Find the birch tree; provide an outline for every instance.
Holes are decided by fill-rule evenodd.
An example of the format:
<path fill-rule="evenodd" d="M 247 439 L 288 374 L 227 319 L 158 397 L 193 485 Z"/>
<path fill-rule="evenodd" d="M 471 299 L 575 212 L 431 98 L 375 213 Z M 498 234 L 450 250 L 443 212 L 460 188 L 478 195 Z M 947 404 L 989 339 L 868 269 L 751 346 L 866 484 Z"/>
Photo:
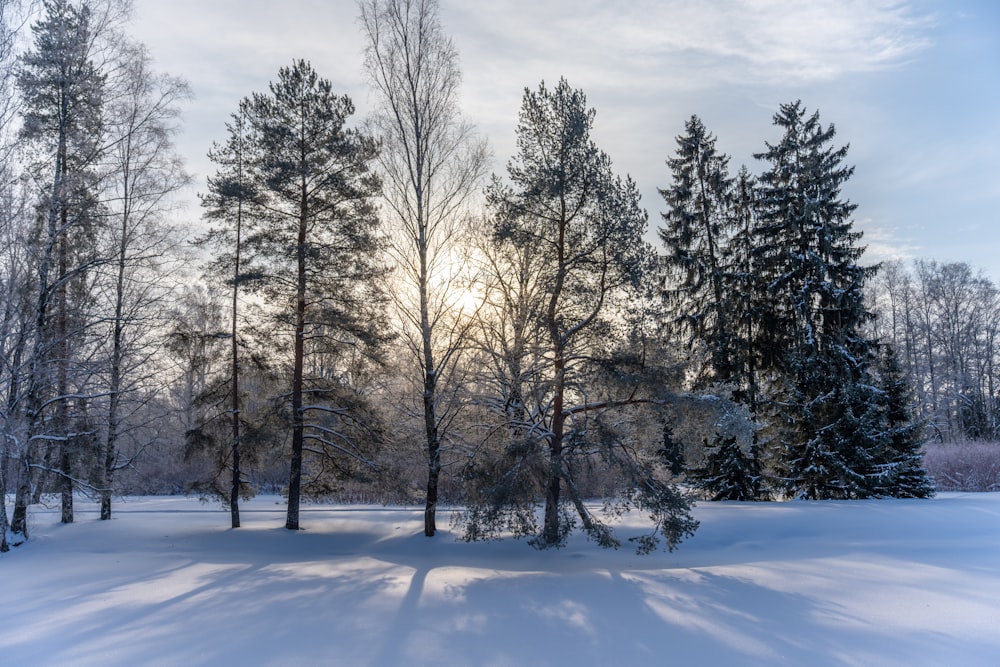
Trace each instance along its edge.
<path fill-rule="evenodd" d="M 8 460 L 11 452 L 21 452 L 19 430 L 22 424 L 20 394 L 22 376 L 20 367 L 29 331 L 28 303 L 30 292 L 23 236 L 25 211 L 22 182 L 19 176 L 20 169 L 15 160 L 16 143 L 14 122 L 18 109 L 18 101 L 15 93 L 16 41 L 24 22 L 24 4 L 18 0 L 0 0 L 0 243 L 3 247 L 3 266 L 0 271 L 0 296 L 3 300 L 0 327 L 0 400 L 0 519 L 0 553 L 9 550 L 7 535 L 9 524 L 6 504 Z"/>
<path fill-rule="evenodd" d="M 181 103 L 191 96 L 185 81 L 153 72 L 149 55 L 141 44 L 121 44 L 118 56 L 121 63 L 107 115 L 110 138 L 104 184 L 107 218 L 103 230 L 108 243 L 107 260 L 101 270 L 103 301 L 108 330 L 104 338 L 106 394 L 103 441 L 101 445 L 100 519 L 110 519 L 114 475 L 119 466 L 119 443 L 129 430 L 128 414 L 148 402 L 155 390 L 156 357 L 159 346 L 154 333 L 165 319 L 172 267 L 177 266 L 178 233 L 165 218 L 170 209 L 171 197 L 190 181 L 173 146 Z"/>
<path fill-rule="evenodd" d="M 398 271 L 393 275 L 396 304 L 406 328 L 403 334 L 421 374 L 421 400 L 427 468 L 424 522 L 424 534 L 435 535 L 442 444 L 457 405 L 445 403 L 440 388 L 450 381 L 467 332 L 460 321 L 462 287 L 457 287 L 459 247 L 465 208 L 483 176 L 487 154 L 484 143 L 476 138 L 472 126 L 461 118 L 458 98 L 461 79 L 457 51 L 441 25 L 437 0 L 365 0 L 360 3 L 362 28 L 368 43 L 365 64 L 370 82 L 378 95 L 378 106 L 371 119 L 382 144 L 378 159 L 383 179 L 383 194 L 391 228 L 389 249 Z"/>

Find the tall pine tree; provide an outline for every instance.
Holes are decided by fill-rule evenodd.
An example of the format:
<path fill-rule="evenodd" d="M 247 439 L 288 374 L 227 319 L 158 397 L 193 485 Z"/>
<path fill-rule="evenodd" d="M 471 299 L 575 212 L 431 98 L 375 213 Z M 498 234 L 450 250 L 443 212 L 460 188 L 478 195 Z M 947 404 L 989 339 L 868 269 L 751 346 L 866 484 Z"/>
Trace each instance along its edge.
<path fill-rule="evenodd" d="M 337 466 L 336 455 L 365 459 L 357 439 L 350 434 L 355 415 L 339 399 L 357 405 L 358 397 L 344 394 L 341 379 L 330 377 L 331 369 L 307 365 L 306 359 L 321 350 L 372 349 L 385 339 L 384 298 L 378 287 L 381 274 L 379 222 L 373 203 L 380 181 L 371 171 L 378 146 L 371 136 L 345 125 L 355 106 L 348 97 L 334 95 L 330 81 L 319 76 L 308 62 L 300 60 L 280 71 L 268 94 L 254 94 L 246 106 L 259 154 L 252 166 L 251 180 L 259 190 L 253 228 L 246 238 L 246 248 L 261 260 L 258 281 L 251 283 L 274 308 L 276 323 L 292 337 L 290 406 L 292 433 L 286 528 L 298 530 L 304 456 L 313 453 L 320 467 Z"/>
<path fill-rule="evenodd" d="M 241 429 L 243 421 L 240 387 L 240 304 L 241 288 L 253 274 L 248 268 L 249 263 L 245 253 L 245 233 L 254 204 L 260 199 L 259 186 L 255 188 L 251 178 L 251 167 L 256 157 L 255 146 L 246 117 L 247 102 L 245 100 L 226 126 L 229 135 L 224 145 L 215 144 L 208 156 L 217 166 L 216 174 L 207 180 L 208 191 L 201 199 L 205 212 L 204 217 L 214 225 L 200 242 L 214 246 L 218 251 L 208 266 L 206 273 L 217 278 L 223 276 L 230 291 L 230 340 L 229 417 L 230 437 L 226 453 L 222 458 L 228 462 L 230 476 L 227 500 L 230 511 L 232 528 L 240 527 L 239 501 L 241 496 L 248 493 L 241 468 Z M 223 491 L 213 485 L 218 494 L 223 495 Z"/>
<path fill-rule="evenodd" d="M 619 473 L 626 504 L 648 511 L 655 524 L 654 533 L 639 542 L 640 552 L 654 548 L 659 533 L 670 549 L 698 526 L 689 514 L 689 502 L 672 483 L 623 443 L 623 432 L 601 419 L 612 407 L 626 405 L 629 400 L 590 401 L 599 383 L 597 368 L 610 347 L 608 322 L 638 292 L 651 267 L 652 251 L 643 239 L 647 218 L 633 180 L 613 175 L 610 158 L 596 146 L 590 135 L 595 112 L 586 106 L 586 96 L 563 79 L 551 90 L 543 84 L 535 91 L 526 89 L 516 132 L 518 151 L 508 164 L 509 186 L 495 177 L 486 197 L 495 214 L 497 239 L 537 256 L 542 302 L 540 343 L 546 348 L 545 367 L 538 370 L 544 382 L 544 398 L 532 418 L 530 434 L 514 464 L 538 461 L 545 497 L 544 524 L 532 543 L 540 547 L 562 546 L 573 527 L 572 508 L 585 530 L 603 546 L 618 546 L 613 534 L 587 508 L 579 491 L 579 472 L 593 446 L 601 447 L 602 458 Z M 486 514 L 521 507 L 520 498 L 492 497 Z M 522 534 L 534 530 L 533 520 L 528 516 Z M 474 536 L 476 508 L 470 514 Z"/>
<path fill-rule="evenodd" d="M 60 477 L 63 522 L 73 522 L 74 455 L 90 428 L 86 423 L 86 389 L 77 385 L 77 368 L 86 320 L 87 299 L 86 274 L 99 262 L 94 230 L 99 209 L 96 198 L 96 164 L 103 147 L 105 75 L 99 71 L 93 56 L 95 41 L 89 4 L 74 5 L 66 0 L 45 0 L 42 17 L 33 26 L 34 48 L 23 56 L 16 82 L 25 104 L 20 136 L 30 150 L 35 181 L 45 184 L 38 208 L 38 229 L 36 235 L 36 301 L 34 309 L 34 338 L 30 355 L 25 405 L 29 436 L 20 458 L 12 531 L 26 536 L 26 508 L 34 456 L 54 457 Z"/>

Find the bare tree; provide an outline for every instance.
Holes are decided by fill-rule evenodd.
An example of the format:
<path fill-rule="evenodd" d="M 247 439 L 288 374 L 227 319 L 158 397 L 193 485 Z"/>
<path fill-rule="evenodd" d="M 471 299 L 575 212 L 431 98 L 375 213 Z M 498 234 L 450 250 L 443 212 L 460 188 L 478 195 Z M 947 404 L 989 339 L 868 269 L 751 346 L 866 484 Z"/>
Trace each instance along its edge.
<path fill-rule="evenodd" d="M 996 438 L 1000 430 L 1000 402 L 997 373 L 997 336 L 1000 323 L 1000 292 L 990 280 L 964 263 L 941 263 L 930 260 L 917 260 L 910 268 L 899 262 L 886 263 L 875 286 L 874 299 L 879 315 L 878 334 L 901 353 L 901 364 L 915 390 L 920 418 L 927 423 L 933 436 L 944 441 Z"/>
<path fill-rule="evenodd" d="M 457 51 L 440 24 L 437 0 L 361 0 L 360 5 L 362 30 L 368 42 L 365 67 L 380 101 L 371 121 L 383 144 L 379 159 L 383 178 L 384 202 L 391 216 L 390 250 L 399 272 L 393 278 L 401 284 L 394 292 L 406 338 L 422 377 L 421 401 L 427 461 L 424 535 L 435 535 L 442 446 L 456 405 L 443 406 L 441 388 L 450 380 L 467 331 L 458 318 L 462 308 L 457 241 L 464 223 L 464 209 L 482 181 L 488 156 L 485 142 L 477 138 L 471 125 L 461 118 L 459 107 L 460 74 Z"/>
<path fill-rule="evenodd" d="M 80 458 L 94 450 L 100 428 L 93 418 L 95 402 L 109 396 L 98 380 L 96 356 L 101 344 L 101 315 L 97 310 L 97 270 L 111 261 L 102 242 L 111 202 L 101 198 L 106 194 L 107 159 L 116 139 L 110 130 L 108 111 L 117 91 L 108 82 L 124 79 L 121 27 L 131 12 L 131 0 L 97 0 L 74 3 L 69 0 L 45 0 L 33 26 L 33 45 L 20 57 L 15 80 L 22 105 L 19 135 L 37 201 L 34 227 L 29 245 L 33 267 L 32 336 L 24 360 L 23 407 L 27 433 L 19 453 L 18 478 L 12 530 L 26 536 L 26 503 L 43 489 L 33 475 L 55 474 L 62 495 L 62 521 L 73 521 L 73 488 L 82 483 Z"/>
<path fill-rule="evenodd" d="M 0 553 L 8 550 L 7 532 L 9 525 L 6 509 L 7 471 L 10 447 L 19 451 L 18 438 L 21 376 L 19 368 L 28 334 L 29 319 L 24 317 L 29 292 L 22 234 L 24 220 L 23 189 L 19 187 L 18 167 L 14 159 L 17 143 L 13 134 L 13 121 L 18 111 L 18 99 L 15 94 L 16 43 L 27 14 L 22 0 L 0 0 L 0 240 L 4 257 L 0 275 L 0 296 L 3 300 L 0 327 L 0 380 L 2 384 L 0 410 Z"/>
<path fill-rule="evenodd" d="M 158 348 L 153 333 L 165 317 L 169 272 L 178 259 L 172 251 L 179 243 L 175 229 L 164 220 L 172 195 L 189 182 L 171 142 L 179 112 L 178 105 L 191 96 L 185 81 L 152 72 L 150 58 L 141 44 L 122 45 L 119 52 L 122 62 L 114 96 L 108 110 L 111 139 L 105 183 L 105 204 L 110 218 L 104 229 L 108 242 L 108 263 L 103 266 L 104 305 L 109 326 L 105 339 L 107 396 L 102 453 L 102 478 L 100 482 L 101 520 L 111 518 L 111 496 L 114 474 L 119 466 L 119 440 L 127 426 L 124 411 L 129 401 L 135 409 L 150 399 L 155 383 L 149 382 Z"/>

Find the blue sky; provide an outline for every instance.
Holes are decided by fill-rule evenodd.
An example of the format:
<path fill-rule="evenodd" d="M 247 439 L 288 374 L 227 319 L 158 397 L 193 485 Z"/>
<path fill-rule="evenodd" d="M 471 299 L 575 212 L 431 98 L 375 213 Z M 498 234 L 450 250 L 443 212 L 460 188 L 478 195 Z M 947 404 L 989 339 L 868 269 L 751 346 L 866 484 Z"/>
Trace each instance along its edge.
<path fill-rule="evenodd" d="M 632 174 L 639 186 L 654 229 L 664 206 L 655 189 L 669 184 L 665 163 L 687 118 L 696 113 L 718 138 L 718 148 L 731 155 L 734 172 L 744 162 L 755 173 L 764 168 L 751 157 L 780 136 L 770 121 L 779 104 L 799 99 L 837 128 L 839 141 L 852 145 L 848 160 L 857 168 L 845 194 L 859 206 L 854 217 L 869 247 L 868 262 L 893 257 L 965 261 L 1000 281 L 1000 5 L 992 0 L 722 0 L 495 0 L 488 2 L 441 0 L 441 17 L 462 55 L 464 112 L 490 140 L 498 174 L 514 149 L 513 132 L 524 87 L 566 76 L 573 87 L 582 88 L 597 111 L 595 138 L 620 171 Z M 224 139 L 223 124 L 242 96 L 265 88 L 279 68 L 298 58 L 310 59 L 319 72 L 356 101 L 359 121 L 370 104 L 361 69 L 363 48 L 354 0 L 136 0 L 135 35 L 148 45 L 160 69 L 189 79 L 196 96 L 185 112 L 185 131 L 178 143 L 201 188 L 212 167 L 203 156 L 213 140 Z M 198 206 L 192 202 L 187 214 L 197 218 Z"/>

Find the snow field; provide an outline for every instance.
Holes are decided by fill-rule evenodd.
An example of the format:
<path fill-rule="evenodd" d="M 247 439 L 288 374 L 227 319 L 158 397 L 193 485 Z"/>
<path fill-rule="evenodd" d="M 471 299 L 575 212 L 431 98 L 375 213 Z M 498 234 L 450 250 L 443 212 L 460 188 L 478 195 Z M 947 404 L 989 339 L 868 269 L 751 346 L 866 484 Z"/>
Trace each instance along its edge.
<path fill-rule="evenodd" d="M 432 539 L 422 537 L 422 512 L 408 508 L 307 505 L 302 511 L 303 532 L 284 531 L 284 505 L 279 497 L 259 497 L 244 506 L 242 529 L 229 530 L 227 512 L 189 498 L 134 498 L 117 504 L 112 522 L 98 522 L 96 509 L 83 504 L 76 524 L 62 526 L 56 509 L 32 508 L 32 540 L 0 557 L 0 665 L 64 666 L 167 665 L 726 665 L 986 666 L 1000 663 L 1000 494 L 942 494 L 931 500 L 763 503 L 701 503 L 694 512 L 702 528 L 675 552 L 637 556 L 627 548 L 607 552 L 577 535 L 565 549 L 540 552 L 517 540 L 466 545 L 445 529 Z M 646 532 L 642 515 L 632 515 L 618 525 L 622 538 Z"/>

